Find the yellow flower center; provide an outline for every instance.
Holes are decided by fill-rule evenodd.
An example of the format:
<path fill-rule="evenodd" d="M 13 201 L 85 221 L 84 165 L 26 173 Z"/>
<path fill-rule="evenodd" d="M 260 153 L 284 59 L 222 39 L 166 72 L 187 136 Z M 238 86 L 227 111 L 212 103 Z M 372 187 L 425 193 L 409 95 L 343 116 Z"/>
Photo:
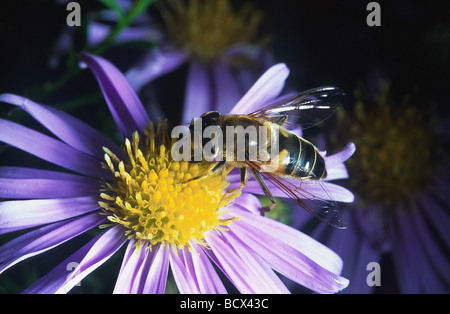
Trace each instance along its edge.
<path fill-rule="evenodd" d="M 357 95 L 354 118 L 346 123 L 350 128 L 350 136 L 357 148 L 356 156 L 348 161 L 351 181 L 354 185 L 354 188 L 365 201 L 387 205 L 411 195 L 418 190 L 427 186 L 428 179 L 434 168 L 432 152 L 434 145 L 432 134 L 432 125 L 417 108 L 405 105 L 393 106 L 387 96 L 388 92 L 388 85 L 383 84 L 374 106 L 369 108 L 362 99 L 361 94 Z"/>
<path fill-rule="evenodd" d="M 105 147 L 105 157 L 106 165 L 113 174 L 114 180 L 104 180 L 103 185 L 104 190 L 101 196 L 105 201 L 100 203 L 110 221 L 123 225 L 127 229 L 126 235 L 137 240 L 137 247 L 140 247 L 142 241 L 147 241 L 151 245 L 161 244 L 170 245 L 175 248 L 190 248 L 189 242 L 193 240 L 200 244 L 205 246 L 204 235 L 206 231 L 222 229 L 236 219 L 220 219 L 224 208 L 229 205 L 241 192 L 229 193 L 225 190 L 229 184 L 226 178 L 229 170 L 218 171 L 201 179 L 184 182 L 191 178 L 208 172 L 212 165 L 206 162 L 192 163 L 185 161 L 175 162 L 171 155 L 171 144 L 168 136 L 166 124 L 159 125 L 156 135 L 150 123 L 143 140 L 138 132 L 133 133 L 132 141 L 126 139 L 124 151 L 127 156 L 126 160 L 121 160 Z"/>
<path fill-rule="evenodd" d="M 197 58 L 202 60 L 208 62 L 218 57 L 227 48 L 235 44 L 242 43 L 255 43 L 257 40 L 257 34 L 262 18 L 262 13 L 255 11 L 249 4 L 245 5 L 238 11 L 233 10 L 228 0 L 192 0 L 188 1 L 178 0 L 167 0 L 167 6 L 162 12 L 162 16 L 167 28 L 170 37 L 178 44 Z"/>

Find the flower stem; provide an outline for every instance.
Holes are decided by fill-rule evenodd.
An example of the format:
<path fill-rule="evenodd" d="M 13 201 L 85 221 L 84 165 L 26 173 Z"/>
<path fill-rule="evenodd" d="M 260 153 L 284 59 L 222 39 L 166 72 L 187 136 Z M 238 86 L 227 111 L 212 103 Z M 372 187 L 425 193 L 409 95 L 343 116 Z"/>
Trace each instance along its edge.
<path fill-rule="evenodd" d="M 102 55 L 109 47 L 113 45 L 120 33 L 134 21 L 134 19 L 147 9 L 155 0 L 137 0 L 131 9 L 126 12 L 117 11 L 119 16 L 119 20 L 112 30 L 100 43 L 93 47 L 86 49 L 89 52 L 96 55 Z M 73 57 L 73 52 L 71 55 L 69 55 L 68 70 L 64 75 L 54 82 L 46 82 L 43 87 L 43 94 L 48 95 L 58 90 L 65 85 L 75 77 L 82 71 L 77 62 L 72 60 L 78 59 Z"/>

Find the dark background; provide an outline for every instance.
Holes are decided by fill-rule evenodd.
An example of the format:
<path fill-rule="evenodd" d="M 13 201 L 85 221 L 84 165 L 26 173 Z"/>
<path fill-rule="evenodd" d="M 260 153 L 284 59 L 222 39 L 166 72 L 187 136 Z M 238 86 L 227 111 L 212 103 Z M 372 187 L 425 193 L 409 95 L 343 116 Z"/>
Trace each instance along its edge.
<path fill-rule="evenodd" d="M 381 27 L 369 27 L 366 23 L 368 1 L 355 0 L 303 1 L 293 1 L 254 0 L 253 5 L 266 13 L 263 29 L 273 35 L 272 49 L 277 61 L 286 63 L 292 72 L 287 82 L 298 91 L 327 84 L 339 86 L 350 94 L 348 106 L 353 105 L 352 93 L 360 82 L 374 89 L 378 78 L 390 79 L 392 92 L 398 97 L 411 93 L 416 105 L 426 110 L 431 106 L 443 114 L 448 114 L 448 92 L 450 88 L 450 1 L 378 1 L 381 7 Z M 3 1 L 0 10 L 0 93 L 14 93 L 28 97 L 38 102 L 61 108 L 82 119 L 108 135 L 114 127 L 96 83 L 89 71 L 84 71 L 56 90 L 47 93 L 46 88 L 63 77 L 67 68 L 64 63 L 55 69 L 49 69 L 48 62 L 52 48 L 66 23 L 67 12 L 64 5 L 59 5 L 52 1 L 36 0 Z M 0 293 L 22 291 L 25 287 L 57 265 L 72 247 L 79 247 L 93 235 L 84 235 L 61 247 L 20 264 L 0 276 Z M 122 254 L 117 254 L 94 274 L 103 278 L 100 282 L 91 276 L 83 280 L 84 285 L 73 292 L 111 292 L 117 275 Z M 182 104 L 186 67 L 182 67 L 157 83 L 160 89 L 174 96 L 164 104 L 165 112 L 178 112 Z M 108 50 L 103 56 L 113 58 L 118 67 L 124 70 L 135 61 L 142 47 L 132 50 Z M 81 4 L 83 24 L 89 13 L 103 7 L 94 1 L 77 1 Z M 0 158 L 1 165 L 22 164 L 8 148 Z M 14 114 L 13 118 L 40 128 L 25 116 Z M 76 48 L 82 47 L 83 33 L 76 33 Z M 11 107 L 1 105 L 0 112 L 1 117 L 7 116 Z M 47 167 L 46 163 L 36 161 L 40 167 Z M 10 238 L 2 235 L 2 243 Z"/>
<path fill-rule="evenodd" d="M 381 27 L 369 27 L 366 23 L 367 12 L 366 5 L 371 1 L 345 0 L 297 1 L 288 0 L 276 2 L 265 0 L 252 0 L 252 4 L 264 12 L 265 20 L 262 33 L 269 32 L 273 38 L 271 47 L 277 61 L 286 63 L 291 71 L 288 83 L 299 91 L 327 84 L 339 86 L 351 94 L 359 82 L 372 82 L 378 78 L 390 79 L 394 92 L 401 95 L 415 90 L 421 103 L 433 99 L 445 108 L 450 72 L 450 3 L 446 1 L 378 1 L 381 7 Z M 48 67 L 49 56 L 55 42 L 66 23 L 67 12 L 64 5 L 57 5 L 53 1 L 35 0 L 3 2 L 0 14 L 0 37 L 2 45 L 0 52 L 1 67 L 0 80 L 0 91 L 20 94 L 48 104 L 57 105 L 71 98 L 95 91 L 97 87 L 90 73 L 83 73 L 56 91 L 48 94 L 41 92 L 46 83 L 57 82 L 66 70 L 63 64 L 52 70 Z M 136 60 L 139 50 L 127 50 L 117 59 L 118 54 L 124 51 L 110 49 L 103 55 L 114 60 L 118 67 L 124 70 Z M 95 1 L 77 1 L 81 4 L 83 24 L 91 11 L 103 7 Z M 176 89 L 177 85 L 170 79 L 158 86 L 169 90 Z M 75 49 L 82 49 L 82 28 L 78 28 Z M 173 112 L 172 107 L 180 107 L 180 101 L 171 101 L 163 104 Z M 182 67 L 176 74 L 184 74 Z M 182 92 L 175 93 L 182 99 Z"/>

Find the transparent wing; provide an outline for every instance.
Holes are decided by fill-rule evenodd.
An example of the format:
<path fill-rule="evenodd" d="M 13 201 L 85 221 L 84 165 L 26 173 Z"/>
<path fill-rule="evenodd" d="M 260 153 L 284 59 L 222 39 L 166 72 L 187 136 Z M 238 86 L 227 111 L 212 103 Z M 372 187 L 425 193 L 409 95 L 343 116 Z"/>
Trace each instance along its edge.
<path fill-rule="evenodd" d="M 341 209 L 337 202 L 330 199 L 325 199 L 311 193 L 301 188 L 301 183 L 298 187 L 289 181 L 277 176 L 272 173 L 263 173 L 260 174 L 266 179 L 276 186 L 299 205 L 311 214 L 320 220 L 338 229 L 347 229 L 347 223 L 343 218 Z M 321 187 L 328 194 L 321 181 L 316 181 Z"/>
<path fill-rule="evenodd" d="M 288 120 L 291 125 L 298 125 L 305 129 L 318 124 L 329 118 L 342 104 L 345 98 L 345 94 L 340 88 L 329 86 L 325 86 L 308 90 L 293 96 L 289 96 L 268 105 L 248 115 L 266 119 L 273 121 L 283 121 L 284 124 Z"/>
<path fill-rule="evenodd" d="M 314 194 L 301 187 L 304 181 L 295 179 L 286 179 L 269 172 L 261 172 L 259 165 L 253 162 L 247 162 L 247 164 L 259 172 L 263 178 L 271 183 L 283 192 L 288 197 L 296 202 L 296 203 L 318 219 L 338 229 L 347 229 L 347 223 L 343 217 L 341 208 L 337 202 L 333 200 L 333 196 L 327 190 L 322 181 L 318 180 L 313 182 L 324 192 L 322 193 L 326 195 L 327 199 Z"/>

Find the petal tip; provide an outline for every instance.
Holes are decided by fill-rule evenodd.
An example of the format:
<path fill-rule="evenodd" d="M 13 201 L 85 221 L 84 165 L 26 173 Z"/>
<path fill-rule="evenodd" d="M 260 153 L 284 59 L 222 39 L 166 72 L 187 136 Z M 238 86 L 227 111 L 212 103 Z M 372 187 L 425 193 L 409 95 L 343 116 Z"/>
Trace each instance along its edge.
<path fill-rule="evenodd" d="M 85 69 L 89 67 L 88 66 L 89 61 L 93 61 L 94 60 L 94 56 L 91 54 L 86 52 L 82 52 L 77 56 L 79 56 L 79 60 L 78 64 L 81 69 Z"/>
<path fill-rule="evenodd" d="M 285 77 L 289 76 L 290 72 L 290 70 L 285 63 L 279 63 L 274 65 L 267 71 L 272 70 L 276 72 L 281 72 Z"/>
<path fill-rule="evenodd" d="M 354 143 L 353 142 L 349 142 L 346 147 L 345 149 L 346 149 L 349 151 L 348 154 L 350 158 L 354 153 L 356 151 L 356 147 Z"/>

